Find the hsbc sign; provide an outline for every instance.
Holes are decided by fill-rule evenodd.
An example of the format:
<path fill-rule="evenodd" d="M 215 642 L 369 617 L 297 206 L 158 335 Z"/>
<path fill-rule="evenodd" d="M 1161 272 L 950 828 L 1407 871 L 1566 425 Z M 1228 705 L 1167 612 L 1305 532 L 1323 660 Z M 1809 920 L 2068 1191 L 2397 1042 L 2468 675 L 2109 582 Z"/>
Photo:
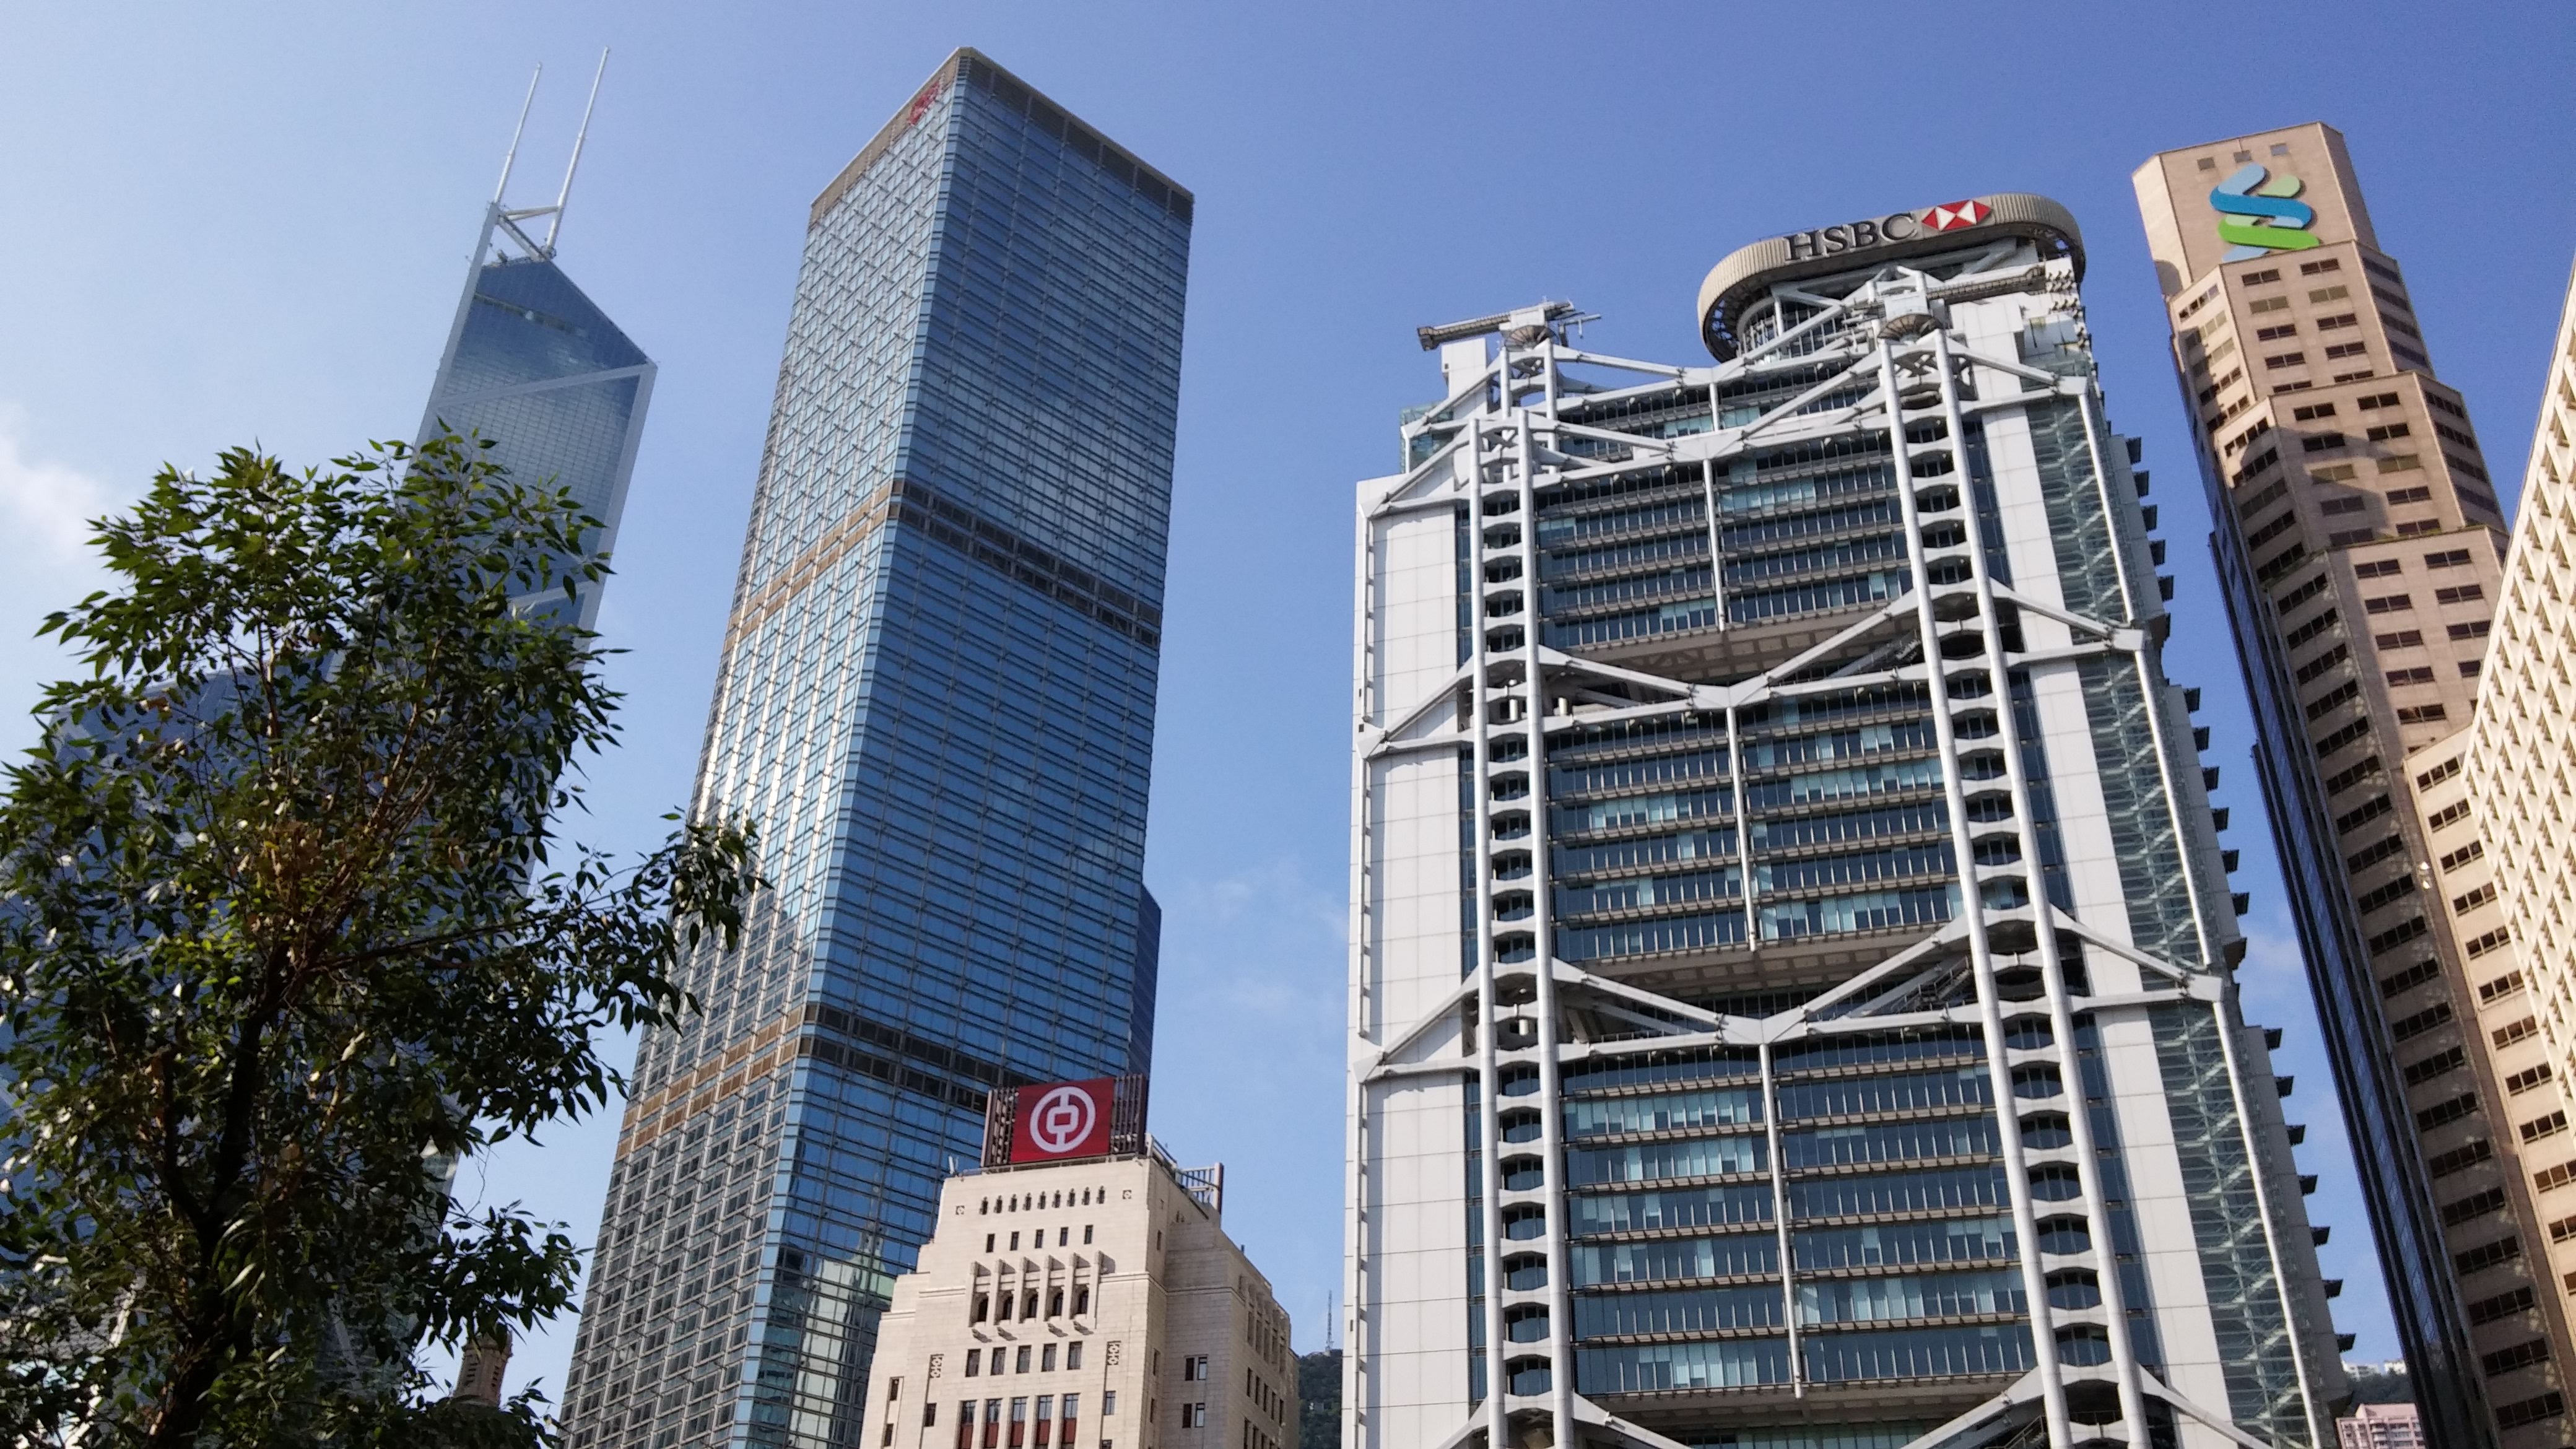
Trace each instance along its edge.
<path fill-rule="evenodd" d="M 1696 297 L 1698 326 L 1712 357 L 1733 360 L 1748 345 L 1737 330 L 1782 283 L 1829 274 L 1858 274 L 1925 254 L 1989 252 L 1998 260 L 2023 243 L 2042 262 L 2064 261 L 2079 282 L 2085 265 L 2080 232 L 2071 213 L 2048 197 L 2019 192 L 1998 192 L 1753 241 L 1724 255 L 1706 275 Z M 1763 336 L 1774 335 L 1765 322 Z"/>
<path fill-rule="evenodd" d="M 1142 1076 L 1099 1078 L 1007 1088 L 992 1092 L 988 1106 L 984 1165 L 1028 1164 L 1096 1157 L 1141 1150 L 1144 1085 Z"/>
<path fill-rule="evenodd" d="M 1984 223 L 1992 214 L 1992 207 L 1983 201 L 1970 199 L 1792 234 L 1785 237 L 1791 262 L 1842 254 L 1939 233 L 1966 229 Z"/>

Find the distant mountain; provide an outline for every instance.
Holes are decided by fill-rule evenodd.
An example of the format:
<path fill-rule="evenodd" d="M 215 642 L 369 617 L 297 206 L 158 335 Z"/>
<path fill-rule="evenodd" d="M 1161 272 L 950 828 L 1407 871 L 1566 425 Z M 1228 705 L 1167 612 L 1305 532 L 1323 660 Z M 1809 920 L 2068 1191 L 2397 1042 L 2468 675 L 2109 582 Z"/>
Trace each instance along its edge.
<path fill-rule="evenodd" d="M 2381 1368 L 2346 1363 L 2345 1368 L 2354 1392 L 2356 1403 L 2413 1403 L 2414 1396 L 2410 1377 L 2401 1365 L 2392 1364 L 2387 1367 L 2395 1371 L 2385 1371 Z"/>
<path fill-rule="evenodd" d="M 1301 1401 L 1298 1449 L 1339 1449 L 1342 1372 L 1342 1353 L 1338 1350 L 1321 1350 L 1298 1357 L 1298 1390 Z"/>

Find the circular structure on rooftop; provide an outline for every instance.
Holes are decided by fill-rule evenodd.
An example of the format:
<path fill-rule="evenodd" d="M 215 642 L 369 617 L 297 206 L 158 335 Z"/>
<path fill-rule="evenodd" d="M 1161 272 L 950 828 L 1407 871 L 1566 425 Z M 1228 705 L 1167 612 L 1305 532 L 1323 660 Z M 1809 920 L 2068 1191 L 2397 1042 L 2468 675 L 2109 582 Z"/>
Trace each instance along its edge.
<path fill-rule="evenodd" d="M 1737 355 L 1736 320 L 1743 307 L 1773 284 L 1861 271 L 1906 258 L 1963 249 L 1985 238 L 2023 237 L 2033 241 L 2045 256 L 2069 257 L 2079 281 L 2085 264 L 2080 230 L 2070 212 L 2050 198 L 2026 193 L 1999 193 L 1774 237 L 1747 245 L 1726 256 L 1710 272 L 1699 290 L 1698 311 L 1703 339 L 1713 356 L 1722 361 Z"/>

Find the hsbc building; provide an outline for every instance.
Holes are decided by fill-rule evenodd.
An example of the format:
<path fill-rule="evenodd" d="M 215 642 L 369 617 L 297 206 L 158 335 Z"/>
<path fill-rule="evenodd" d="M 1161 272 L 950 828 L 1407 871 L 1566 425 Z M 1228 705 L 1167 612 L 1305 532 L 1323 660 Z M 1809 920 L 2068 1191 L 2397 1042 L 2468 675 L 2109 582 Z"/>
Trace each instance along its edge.
<path fill-rule="evenodd" d="M 1620 357 L 1611 329 L 1562 301 L 1420 330 L 1442 371 L 1401 427 L 1403 471 L 1359 483 L 1344 1418 L 1348 1449 L 1677 1449 L 1978 1449 L 1982 1446 L 2332 1444 L 2345 1385 L 2269 1041 L 2236 1004 L 2244 942 L 2187 690 L 2167 676 L 2164 555 L 2138 443 L 2113 432 L 2093 364 L 2076 221 L 2049 198 L 2009 192 L 1884 213 L 1751 243 L 1718 261 L 1695 302 L 1707 364 Z"/>

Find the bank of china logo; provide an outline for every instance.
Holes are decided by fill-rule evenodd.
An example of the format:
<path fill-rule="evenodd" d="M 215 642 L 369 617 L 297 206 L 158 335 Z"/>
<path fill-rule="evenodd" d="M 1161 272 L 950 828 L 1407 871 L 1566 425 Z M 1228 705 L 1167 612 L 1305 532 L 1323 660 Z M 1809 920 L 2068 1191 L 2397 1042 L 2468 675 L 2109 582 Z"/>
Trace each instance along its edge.
<path fill-rule="evenodd" d="M 1042 1151 L 1051 1154 L 1061 1154 L 1079 1147 L 1091 1136 L 1098 1109 L 1090 1093 L 1073 1086 L 1059 1086 L 1042 1095 L 1032 1110 L 1029 1129 L 1031 1141 Z"/>
<path fill-rule="evenodd" d="M 1992 207 L 1975 200 L 1967 200 L 1933 207 L 1922 214 L 1922 223 L 1929 231 L 1944 232 L 1978 225 L 1991 215 Z"/>
<path fill-rule="evenodd" d="M 2210 204 L 2221 214 L 2216 225 L 2220 238 L 2233 246 L 2220 259 L 2228 262 L 2252 259 L 2275 252 L 2309 249 L 2321 244 L 2309 228 L 2316 215 L 2311 207 L 2293 199 L 2303 190 L 2303 181 L 2288 173 L 2267 182 L 2265 167 L 2249 163 L 2224 179 L 2210 193 Z"/>

